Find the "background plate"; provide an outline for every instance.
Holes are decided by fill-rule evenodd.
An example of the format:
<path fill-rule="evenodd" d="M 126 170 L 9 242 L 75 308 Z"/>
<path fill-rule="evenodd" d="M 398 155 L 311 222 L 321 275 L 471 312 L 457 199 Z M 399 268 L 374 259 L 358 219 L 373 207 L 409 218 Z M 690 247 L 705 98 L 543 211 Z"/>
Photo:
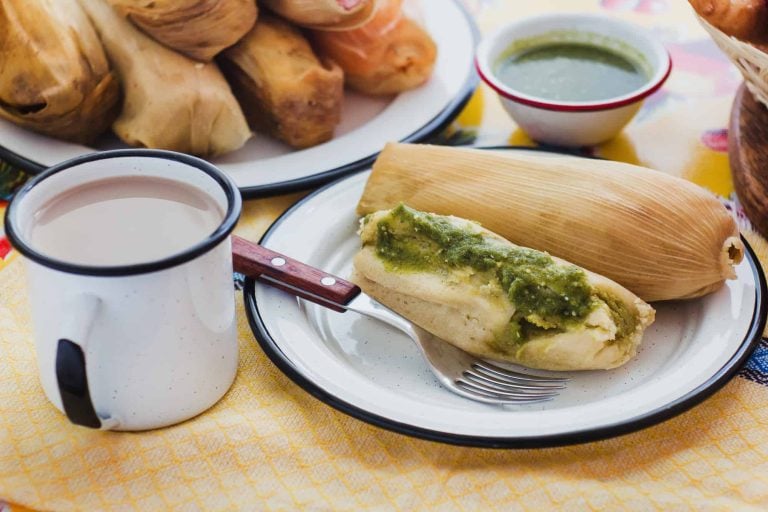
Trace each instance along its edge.
<path fill-rule="evenodd" d="M 337 314 L 252 281 L 245 288 L 246 309 L 256 336 L 266 353 L 289 377 L 318 398 L 355 417 L 398 432 L 450 443 L 496 447 L 549 446 L 587 441 L 625 433 L 662 421 L 695 405 L 721 387 L 747 358 L 765 323 L 765 281 L 748 247 L 746 258 L 737 268 L 738 277 L 716 292 L 700 299 L 656 304 L 657 320 L 647 331 L 638 357 L 616 370 L 565 373 L 572 378 L 567 390 L 551 403 L 522 406 L 490 406 L 463 399 L 440 387 L 410 340 L 392 328 L 353 313 Z M 278 219 L 261 242 L 272 249 L 344 277 L 350 273 L 352 256 L 358 248 L 356 205 L 368 175 L 363 173 L 336 182 L 304 199 Z"/>
<path fill-rule="evenodd" d="M 308 149 L 294 150 L 266 135 L 257 133 L 242 149 L 210 160 L 231 176 L 246 197 L 258 197 L 312 187 L 369 166 L 385 143 L 391 141 L 420 141 L 442 130 L 460 111 L 468 100 L 478 83 L 473 64 L 474 50 L 479 35 L 473 20 L 458 0 L 420 0 L 421 20 L 437 44 L 438 56 L 433 75 L 425 85 L 393 97 L 370 97 L 346 90 L 341 122 L 333 140 Z M 95 150 L 122 148 L 127 147 L 113 136 L 105 138 L 92 148 L 57 140 L 30 132 L 0 119 L 0 158 L 31 172 L 40 172 L 46 167 Z"/>

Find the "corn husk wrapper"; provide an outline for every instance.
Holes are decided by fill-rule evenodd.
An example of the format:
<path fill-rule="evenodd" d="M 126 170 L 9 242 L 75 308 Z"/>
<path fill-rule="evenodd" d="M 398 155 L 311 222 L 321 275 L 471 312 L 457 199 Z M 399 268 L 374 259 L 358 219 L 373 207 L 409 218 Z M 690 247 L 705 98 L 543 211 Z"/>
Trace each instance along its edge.
<path fill-rule="evenodd" d="M 743 245 L 733 218 L 714 195 L 688 181 L 644 168 L 622 163 L 583 159 L 509 155 L 487 151 L 420 145 L 388 144 L 378 158 L 358 206 L 358 213 L 365 214 L 393 207 L 401 202 L 420 210 L 472 219 L 516 244 L 542 250 L 614 280 L 647 301 L 678 299 L 697 297 L 718 289 L 726 279 L 735 277 L 734 265 L 743 258 Z"/>
<path fill-rule="evenodd" d="M 334 63 L 320 61 L 300 31 L 280 18 L 264 14 L 253 29 L 236 45 L 226 50 L 218 60 L 234 91 L 252 127 L 266 132 L 296 148 L 309 147 L 331 139 L 336 125 L 340 122 L 343 97 L 343 71 Z"/>
<path fill-rule="evenodd" d="M 111 69 L 101 44 L 90 22 L 75 0 L 3 0 L 0 4 L 0 48 L 2 55 L 0 65 L 0 116 L 28 129 L 51 136 L 79 143 L 88 143 L 108 129 L 117 114 L 120 97 L 119 84 Z"/>
<path fill-rule="evenodd" d="M 171 150 L 203 156 L 211 156 L 239 149 L 251 135 L 244 116 L 225 79 L 214 63 L 202 63 L 192 60 L 161 45 L 142 33 L 102 0 L 80 0 L 81 4 L 92 19 L 123 84 L 125 95 L 123 110 L 113 126 L 114 132 L 129 145 Z"/>
<path fill-rule="evenodd" d="M 344 71 L 346 83 L 354 89 L 366 94 L 377 95 L 396 94 L 420 86 L 428 80 L 433 70 L 437 55 L 437 47 L 428 33 L 418 24 L 401 13 L 401 0 L 380 0 L 370 21 L 353 30 L 334 32 L 313 30 L 312 39 L 320 55 L 336 62 Z"/>
<path fill-rule="evenodd" d="M 144 32 L 168 47 L 200 61 L 209 61 L 223 49 L 232 45 L 251 29 L 256 21 L 258 12 L 255 0 L 108 0 L 120 13 L 127 17 Z"/>
<path fill-rule="evenodd" d="M 313 28 L 323 30 L 349 30 L 360 26 L 367 22 L 373 15 L 376 0 L 261 0 L 264 5 L 290 22 L 305 28 Z"/>

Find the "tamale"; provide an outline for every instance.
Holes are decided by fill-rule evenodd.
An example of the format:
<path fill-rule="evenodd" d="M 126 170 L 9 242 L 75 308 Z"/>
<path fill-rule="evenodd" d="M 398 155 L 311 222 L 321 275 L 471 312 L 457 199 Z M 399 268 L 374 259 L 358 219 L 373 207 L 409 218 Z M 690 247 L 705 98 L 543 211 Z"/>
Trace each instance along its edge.
<path fill-rule="evenodd" d="M 256 0 L 108 0 L 122 15 L 126 16 L 144 32 L 168 47 L 200 61 L 209 61 L 223 49 L 232 45 L 253 27 L 258 15 Z"/>
<path fill-rule="evenodd" d="M 90 22 L 75 0 L 3 0 L 0 4 L 0 52 L 2 59 L 0 66 L 0 117 L 39 133 L 79 143 L 88 143 L 108 129 L 118 112 L 120 96 L 119 84 L 111 69 L 101 44 Z"/>
<path fill-rule="evenodd" d="M 334 129 L 340 120 L 343 91 L 343 74 L 340 68 L 332 62 L 320 62 L 299 30 L 277 17 L 263 15 L 252 30 L 236 45 L 226 50 L 218 60 L 234 91 L 252 127 L 266 132 L 294 147 L 301 148 L 312 146 L 332 138 Z"/>
<path fill-rule="evenodd" d="M 125 95 L 123 110 L 113 125 L 114 132 L 129 145 L 172 150 L 203 156 L 213 156 L 240 148 L 251 135 L 244 116 L 225 79 L 215 64 L 196 62 L 161 45 L 142 33 L 101 0 L 79 0 L 91 18 L 99 34 L 123 84 Z"/>
<path fill-rule="evenodd" d="M 719 288 L 726 279 L 735 277 L 734 265 L 743 258 L 743 247 L 735 221 L 714 195 L 691 182 L 639 166 L 600 160 L 501 154 L 496 152 L 424 145 L 388 144 L 377 160 L 357 209 L 362 215 L 404 204 L 416 209 L 470 218 L 516 244 L 547 252 L 616 281 L 647 301 L 679 299 L 701 296 Z"/>
<path fill-rule="evenodd" d="M 305 28 L 315 28 L 325 30 L 345 30 L 355 28 L 365 23 L 372 16 L 376 0 L 261 0 L 265 6 L 290 22 Z"/>
<path fill-rule="evenodd" d="M 542 252 L 518 246 L 468 220 L 416 211 L 401 204 L 391 210 L 375 212 L 361 221 L 362 248 L 354 258 L 355 269 L 352 279 L 368 294 L 440 338 L 478 356 L 549 370 L 587 370 L 616 368 L 635 356 L 644 331 L 654 320 L 654 309 L 615 282 Z"/>
<path fill-rule="evenodd" d="M 431 75 L 437 56 L 437 47 L 427 32 L 415 22 L 401 13 L 401 0 L 380 0 L 370 21 L 352 31 L 312 31 L 312 39 L 319 54 L 336 62 L 344 71 L 346 83 L 354 89 L 367 94 L 378 95 L 396 94 L 423 84 Z"/>

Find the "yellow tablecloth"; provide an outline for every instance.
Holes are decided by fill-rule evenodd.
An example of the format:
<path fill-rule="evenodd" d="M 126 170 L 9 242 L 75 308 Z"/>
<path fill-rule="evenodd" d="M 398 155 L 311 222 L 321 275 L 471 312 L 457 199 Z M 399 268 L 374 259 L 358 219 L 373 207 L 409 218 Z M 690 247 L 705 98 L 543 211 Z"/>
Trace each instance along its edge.
<path fill-rule="evenodd" d="M 0 273 L 0 497 L 9 503 L 0 508 L 55 510 L 485 510 L 768 510 L 768 387 L 768 349 L 761 345 L 746 370 L 712 398 L 681 416 L 641 432 L 601 442 L 555 449 L 503 451 L 454 447 L 413 439 L 379 429 L 341 414 L 305 393 L 277 370 L 255 344 L 238 296 L 241 361 L 236 383 L 222 401 L 201 416 L 175 427 L 143 433 L 96 432 L 72 426 L 46 401 L 36 376 L 23 270 L 12 252 Z M 683 0 L 542 0 L 538 2 L 467 0 L 484 31 L 522 15 L 555 10 L 603 11 L 650 27 L 666 42 L 676 65 L 667 87 L 650 99 L 641 114 L 620 137 L 596 150 L 604 157 L 636 162 L 692 179 L 733 201 L 725 144 L 728 111 L 740 77 L 700 29 Z M 482 87 L 452 129 L 476 134 L 478 144 L 530 143 L 503 114 L 494 95 Z M 277 215 L 302 195 L 248 202 L 237 233 L 256 240 Z M 764 241 L 750 234 L 753 244 L 765 254 Z"/>

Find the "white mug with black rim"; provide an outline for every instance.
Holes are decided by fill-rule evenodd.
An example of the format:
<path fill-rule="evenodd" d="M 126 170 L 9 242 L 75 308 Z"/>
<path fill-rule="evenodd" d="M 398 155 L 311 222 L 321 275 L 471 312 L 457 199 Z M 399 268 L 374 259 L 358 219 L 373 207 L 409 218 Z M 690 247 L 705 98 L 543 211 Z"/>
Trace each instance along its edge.
<path fill-rule="evenodd" d="M 12 244 L 25 258 L 39 373 L 43 389 L 49 400 L 76 425 L 111 430 L 141 430 L 163 427 L 189 419 L 214 405 L 228 390 L 236 375 L 238 354 L 232 272 L 231 234 L 242 210 L 239 191 L 227 176 L 205 161 L 185 155 L 157 150 L 117 150 L 83 156 L 55 166 L 34 178 L 18 191 L 6 212 L 5 231 Z M 42 208 L 64 192 L 100 179 L 139 176 L 162 178 L 190 186 L 209 197 L 222 212 L 212 233 L 182 249 L 150 260 L 114 265 L 90 265 L 61 259 L 37 248 L 29 236 Z"/>

